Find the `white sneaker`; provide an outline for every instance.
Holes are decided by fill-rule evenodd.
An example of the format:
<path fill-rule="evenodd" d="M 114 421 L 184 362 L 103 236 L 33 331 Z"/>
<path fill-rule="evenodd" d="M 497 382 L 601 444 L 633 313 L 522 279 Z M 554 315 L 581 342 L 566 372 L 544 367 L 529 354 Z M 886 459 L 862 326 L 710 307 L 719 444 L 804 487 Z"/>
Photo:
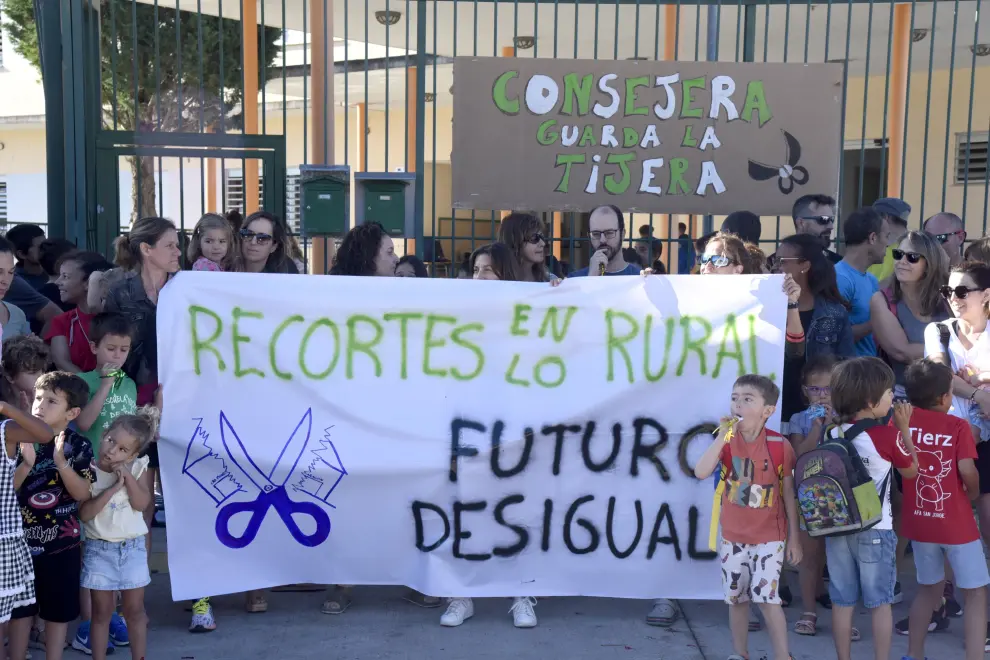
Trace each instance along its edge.
<path fill-rule="evenodd" d="M 531 628 L 537 626 L 537 618 L 534 610 L 537 600 L 532 597 L 516 597 L 509 611 L 513 616 L 514 625 L 518 628 Z"/>
<path fill-rule="evenodd" d="M 440 624 L 446 627 L 454 627 L 459 626 L 474 615 L 473 601 L 469 598 L 451 598 L 446 610 L 441 617 Z"/>

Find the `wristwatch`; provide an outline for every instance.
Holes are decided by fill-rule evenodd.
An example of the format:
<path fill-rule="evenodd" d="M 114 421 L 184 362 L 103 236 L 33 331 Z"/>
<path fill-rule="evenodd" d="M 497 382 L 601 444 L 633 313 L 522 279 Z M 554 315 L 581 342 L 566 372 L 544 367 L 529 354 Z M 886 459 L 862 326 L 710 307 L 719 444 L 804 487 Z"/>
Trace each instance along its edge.
<path fill-rule="evenodd" d="M 795 301 L 794 303 L 790 302 L 788 302 L 787 307 L 788 310 L 793 309 L 797 309 L 799 305 Z"/>

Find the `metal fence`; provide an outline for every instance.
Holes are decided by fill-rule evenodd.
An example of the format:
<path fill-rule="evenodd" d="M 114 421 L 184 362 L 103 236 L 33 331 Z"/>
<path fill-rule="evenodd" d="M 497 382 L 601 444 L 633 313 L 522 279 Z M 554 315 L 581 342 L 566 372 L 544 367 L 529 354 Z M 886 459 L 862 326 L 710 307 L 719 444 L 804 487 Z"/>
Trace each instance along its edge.
<path fill-rule="evenodd" d="M 560 58 L 844 63 L 844 117 L 838 215 L 887 195 L 901 196 L 913 206 L 912 225 L 943 209 L 963 215 L 971 238 L 985 233 L 987 223 L 990 29 L 981 18 L 982 0 L 894 3 L 853 0 L 696 1 L 661 4 L 639 0 L 589 0 L 524 2 L 393 0 L 99 0 L 97 41 L 79 51 L 99 60 L 102 115 L 97 213 L 87 213 L 90 241 L 101 244 L 136 212 L 167 215 L 188 232 L 202 213 L 271 204 L 298 229 L 298 172 L 307 163 L 346 164 L 354 171 L 415 171 L 417 230 L 396 247 L 427 257 L 434 275 L 455 275 L 462 255 L 496 238 L 500 212 L 453 210 L 450 197 L 453 57 L 467 55 Z M 676 270 L 677 223 L 684 222 L 695 237 L 719 225 L 718 217 L 639 214 L 630 218 L 625 239 L 632 245 L 639 226 L 650 225 L 670 270 Z M 587 214 L 547 212 L 544 216 L 554 253 L 566 269 L 587 264 Z M 793 230 L 790 218 L 764 218 L 762 239 L 769 248 Z M 325 272 L 332 249 L 312 250 L 313 240 L 300 237 L 315 272 Z"/>

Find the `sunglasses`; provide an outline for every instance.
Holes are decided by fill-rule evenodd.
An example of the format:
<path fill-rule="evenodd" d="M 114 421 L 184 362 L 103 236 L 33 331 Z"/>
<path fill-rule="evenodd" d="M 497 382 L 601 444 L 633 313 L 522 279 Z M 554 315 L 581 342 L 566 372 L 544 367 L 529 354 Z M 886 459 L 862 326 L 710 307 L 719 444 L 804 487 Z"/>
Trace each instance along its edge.
<path fill-rule="evenodd" d="M 821 215 L 817 216 L 802 216 L 798 219 L 811 220 L 815 221 L 818 225 L 824 226 L 834 224 L 835 220 L 835 216 L 825 215 Z"/>
<path fill-rule="evenodd" d="M 977 288 L 973 288 L 962 286 L 951 287 L 946 285 L 939 288 L 939 293 L 948 300 L 954 295 L 956 298 L 961 300 L 966 298 L 970 293 L 982 291 L 984 289 Z"/>
<path fill-rule="evenodd" d="M 536 233 L 527 238 L 527 242 L 534 245 L 541 243 L 541 242 L 545 244 L 546 240 L 544 236 L 540 233 Z"/>
<path fill-rule="evenodd" d="M 800 257 L 780 257 L 776 255 L 772 255 L 769 260 L 771 267 L 778 267 L 786 263 L 791 262 L 796 263 L 801 262 L 806 260 Z"/>
<path fill-rule="evenodd" d="M 961 235 L 965 237 L 965 230 L 959 230 L 940 234 L 932 234 L 933 238 L 941 244 L 945 244 L 952 236 Z"/>
<path fill-rule="evenodd" d="M 260 245 L 267 244 L 273 240 L 273 236 L 269 234 L 256 232 L 246 229 L 242 229 L 239 233 L 240 237 L 246 242 L 254 242 Z"/>
<path fill-rule="evenodd" d="M 699 259 L 699 265 L 706 265 L 710 263 L 713 267 L 718 268 L 726 266 L 733 262 L 726 255 L 702 255 Z"/>
<path fill-rule="evenodd" d="M 909 264 L 916 264 L 924 257 L 920 253 L 908 252 L 898 249 L 893 249 L 891 252 L 892 256 L 895 261 L 900 261 L 906 258 Z"/>

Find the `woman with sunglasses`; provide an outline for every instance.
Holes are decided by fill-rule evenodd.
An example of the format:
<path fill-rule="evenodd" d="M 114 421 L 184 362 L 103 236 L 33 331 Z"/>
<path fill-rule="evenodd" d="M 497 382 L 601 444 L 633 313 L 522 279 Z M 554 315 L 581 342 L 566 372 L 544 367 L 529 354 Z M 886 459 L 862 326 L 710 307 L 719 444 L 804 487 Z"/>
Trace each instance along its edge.
<path fill-rule="evenodd" d="M 772 271 L 790 276 L 799 290 L 797 295 L 788 299 L 788 318 L 781 406 L 783 420 L 790 420 L 803 409 L 802 390 L 802 372 L 807 361 L 823 356 L 829 356 L 838 360 L 856 355 L 849 315 L 849 304 L 838 291 L 834 266 L 823 251 L 819 237 L 808 234 L 796 234 L 783 239 L 771 261 Z M 800 634 L 813 635 L 816 631 L 818 595 L 823 590 L 824 544 L 820 542 L 802 545 L 805 554 L 800 567 L 801 596 L 803 613 L 794 630 Z M 859 631 L 853 630 L 853 640 L 859 640 Z"/>
<path fill-rule="evenodd" d="M 944 321 L 951 316 L 947 303 L 940 293 L 940 289 L 948 281 L 949 273 L 948 257 L 934 238 L 922 232 L 910 231 L 892 252 L 895 265 L 894 276 L 890 285 L 872 296 L 870 308 L 874 336 L 895 373 L 895 397 L 904 397 L 903 375 L 907 365 L 924 356 L 924 336 L 926 326 L 932 322 Z"/>
<path fill-rule="evenodd" d="M 290 256 L 289 233 L 284 221 L 280 217 L 265 211 L 258 211 L 248 216 L 239 232 L 241 246 L 242 268 L 244 272 L 261 273 L 281 273 L 296 274 L 300 272 Z"/>
<path fill-rule="evenodd" d="M 949 276 L 949 259 L 937 241 L 927 233 L 910 231 L 891 252 L 894 263 L 894 272 L 890 284 L 873 295 L 870 302 L 870 312 L 873 334 L 881 353 L 893 370 L 895 377 L 895 399 L 905 399 L 904 374 L 909 363 L 924 357 L 926 328 L 929 323 L 947 320 L 951 315 L 948 305 L 940 293 Z M 897 487 L 891 490 L 895 530 L 900 528 L 903 486 L 899 475 L 895 470 L 894 477 Z M 896 563 L 899 567 L 904 561 L 908 540 L 899 535 L 896 553 Z M 901 587 L 899 581 L 895 585 L 895 600 L 900 593 Z M 953 603 L 946 607 L 959 607 Z"/>
<path fill-rule="evenodd" d="M 981 533 L 985 542 L 990 543 L 990 441 L 986 421 L 990 416 L 990 392 L 981 387 L 982 375 L 990 371 L 990 333 L 986 333 L 990 314 L 990 266 L 977 262 L 964 262 L 951 270 L 947 284 L 940 289 L 955 317 L 940 323 L 930 323 L 925 330 L 925 357 L 947 364 L 956 374 L 953 381 L 953 402 L 949 413 L 968 422 L 973 428 L 978 457 L 976 463 L 980 478 L 980 496 L 977 502 Z"/>
<path fill-rule="evenodd" d="M 557 279 L 546 267 L 546 248 L 548 244 L 543 232 L 544 228 L 540 220 L 534 215 L 527 213 L 518 213 L 514 212 L 502 219 L 499 230 L 499 241 L 508 247 L 513 255 L 517 272 L 521 281 L 532 282 L 546 282 Z"/>

